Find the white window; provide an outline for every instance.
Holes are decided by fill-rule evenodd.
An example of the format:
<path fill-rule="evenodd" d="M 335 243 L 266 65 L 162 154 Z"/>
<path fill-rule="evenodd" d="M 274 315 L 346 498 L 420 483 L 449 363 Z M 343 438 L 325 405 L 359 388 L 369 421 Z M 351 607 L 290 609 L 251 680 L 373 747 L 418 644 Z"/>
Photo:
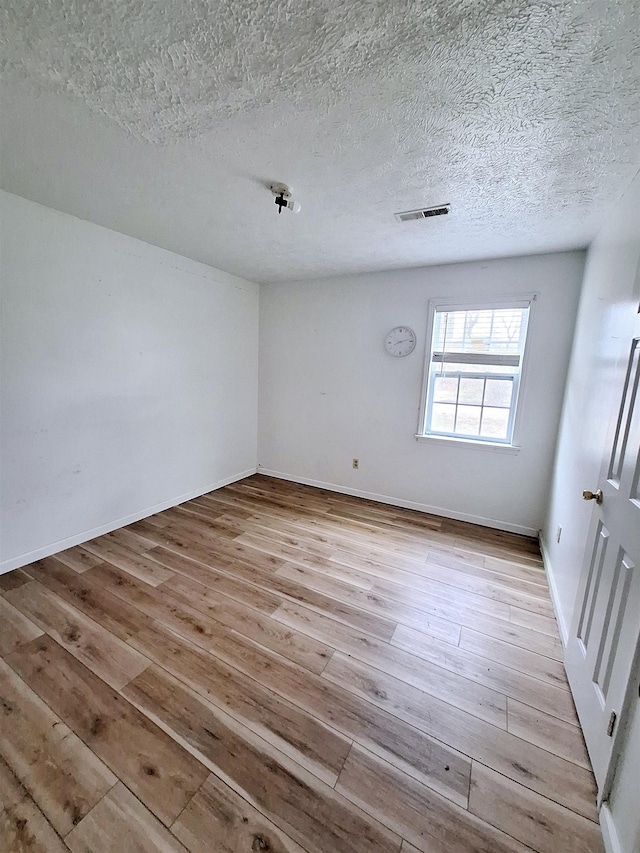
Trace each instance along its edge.
<path fill-rule="evenodd" d="M 431 305 L 431 343 L 427 355 L 420 434 L 491 443 L 512 444 L 517 403 L 528 324 L 530 301 L 467 306 Z"/>

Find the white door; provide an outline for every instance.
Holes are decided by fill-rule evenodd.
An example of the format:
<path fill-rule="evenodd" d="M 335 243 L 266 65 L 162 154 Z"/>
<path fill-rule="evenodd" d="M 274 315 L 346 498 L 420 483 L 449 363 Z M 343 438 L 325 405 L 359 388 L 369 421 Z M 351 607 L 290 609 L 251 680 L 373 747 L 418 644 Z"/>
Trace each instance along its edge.
<path fill-rule="evenodd" d="M 584 483 L 585 489 L 602 491 L 602 503 L 594 505 L 583 569 L 566 650 L 566 668 L 601 797 L 606 794 L 608 772 L 616 755 L 619 731 L 640 637 L 640 318 L 638 301 L 616 320 L 616 328 L 628 340 L 627 359 L 616 365 L 610 365 L 610 378 L 621 390 L 618 397 L 619 406 L 613 416 L 599 483 Z"/>

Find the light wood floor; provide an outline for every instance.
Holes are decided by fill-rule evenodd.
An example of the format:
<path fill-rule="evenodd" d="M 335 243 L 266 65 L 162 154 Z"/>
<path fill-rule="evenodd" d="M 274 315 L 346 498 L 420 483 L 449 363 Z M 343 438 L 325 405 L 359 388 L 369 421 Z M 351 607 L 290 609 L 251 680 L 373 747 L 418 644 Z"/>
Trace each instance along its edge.
<path fill-rule="evenodd" d="M 0 577 L 0 850 L 5 851 L 200 851 L 208 853 L 393 853 L 531 853 L 589 853 L 603 850 L 596 814 L 594 783 L 562 664 L 562 652 L 538 548 L 532 540 L 254 475 L 248 479 Z"/>

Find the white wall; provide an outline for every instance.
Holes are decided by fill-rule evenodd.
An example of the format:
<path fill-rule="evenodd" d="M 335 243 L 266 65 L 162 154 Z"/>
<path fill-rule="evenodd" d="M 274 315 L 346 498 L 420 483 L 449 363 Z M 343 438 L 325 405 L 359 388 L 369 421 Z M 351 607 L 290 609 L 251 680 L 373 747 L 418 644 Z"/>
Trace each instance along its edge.
<path fill-rule="evenodd" d="M 633 293 L 640 256 L 640 174 L 619 202 L 613 206 L 607 224 L 589 249 L 560 427 L 551 496 L 543 535 L 547 564 L 561 629 L 565 636 L 570 623 L 585 549 L 593 505 L 582 501 L 582 490 L 597 487 L 610 417 L 618 401 L 620 390 L 617 383 L 611 383 L 611 373 L 619 359 L 628 357 L 629 340 L 618 335 L 620 313 L 637 310 L 640 295 Z M 556 542 L 557 526 L 562 526 L 561 542 Z"/>
<path fill-rule="evenodd" d="M 258 286 L 163 250 L 6 193 L 1 193 L 2 238 L 1 413 L 0 430 L 1 485 L 0 570 L 8 570 L 255 470 L 257 433 Z"/>
<path fill-rule="evenodd" d="M 536 534 L 544 517 L 561 404 L 585 253 L 573 252 L 264 286 L 261 293 L 260 340 L 259 464 L 264 472 L 525 533 Z M 527 373 L 521 393 L 519 443 L 523 449 L 516 455 L 484 449 L 415 440 L 423 372 L 428 302 L 433 298 L 474 299 L 539 292 L 530 326 Z M 415 352 L 407 358 L 388 357 L 383 345 L 387 330 L 402 323 L 413 327 L 419 339 Z M 359 471 L 351 468 L 353 456 L 360 460 Z"/>

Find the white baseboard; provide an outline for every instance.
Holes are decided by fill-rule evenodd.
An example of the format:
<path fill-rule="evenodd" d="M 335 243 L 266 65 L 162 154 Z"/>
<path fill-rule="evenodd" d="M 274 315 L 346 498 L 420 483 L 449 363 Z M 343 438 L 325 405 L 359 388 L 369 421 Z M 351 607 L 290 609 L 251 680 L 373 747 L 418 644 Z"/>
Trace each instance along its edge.
<path fill-rule="evenodd" d="M 555 577 L 547 548 L 541 530 L 538 536 L 546 575 L 550 591 L 552 602 L 561 639 L 564 647 L 566 648 L 568 640 L 568 628 L 564 619 L 559 603 L 559 597 L 555 581 Z"/>
<path fill-rule="evenodd" d="M 622 849 L 619 842 L 612 814 L 606 802 L 601 807 L 599 814 L 600 822 L 606 853 L 623 853 Z"/>
<path fill-rule="evenodd" d="M 148 508 L 97 527 L 57 541 L 27 553 L 11 558 L 0 563 L 0 575 L 12 570 L 31 563 L 37 560 L 54 554 L 147 517 L 247 477 L 257 472 L 255 467 L 180 496 L 160 503 Z"/>
<path fill-rule="evenodd" d="M 258 473 L 264 475 L 297 483 L 311 486 L 404 508 L 413 509 L 434 515 L 475 524 L 527 536 L 537 538 L 538 533 L 536 529 L 475 515 L 458 512 L 443 508 L 351 488 L 344 486 L 291 475 L 263 468 L 258 466 Z"/>

